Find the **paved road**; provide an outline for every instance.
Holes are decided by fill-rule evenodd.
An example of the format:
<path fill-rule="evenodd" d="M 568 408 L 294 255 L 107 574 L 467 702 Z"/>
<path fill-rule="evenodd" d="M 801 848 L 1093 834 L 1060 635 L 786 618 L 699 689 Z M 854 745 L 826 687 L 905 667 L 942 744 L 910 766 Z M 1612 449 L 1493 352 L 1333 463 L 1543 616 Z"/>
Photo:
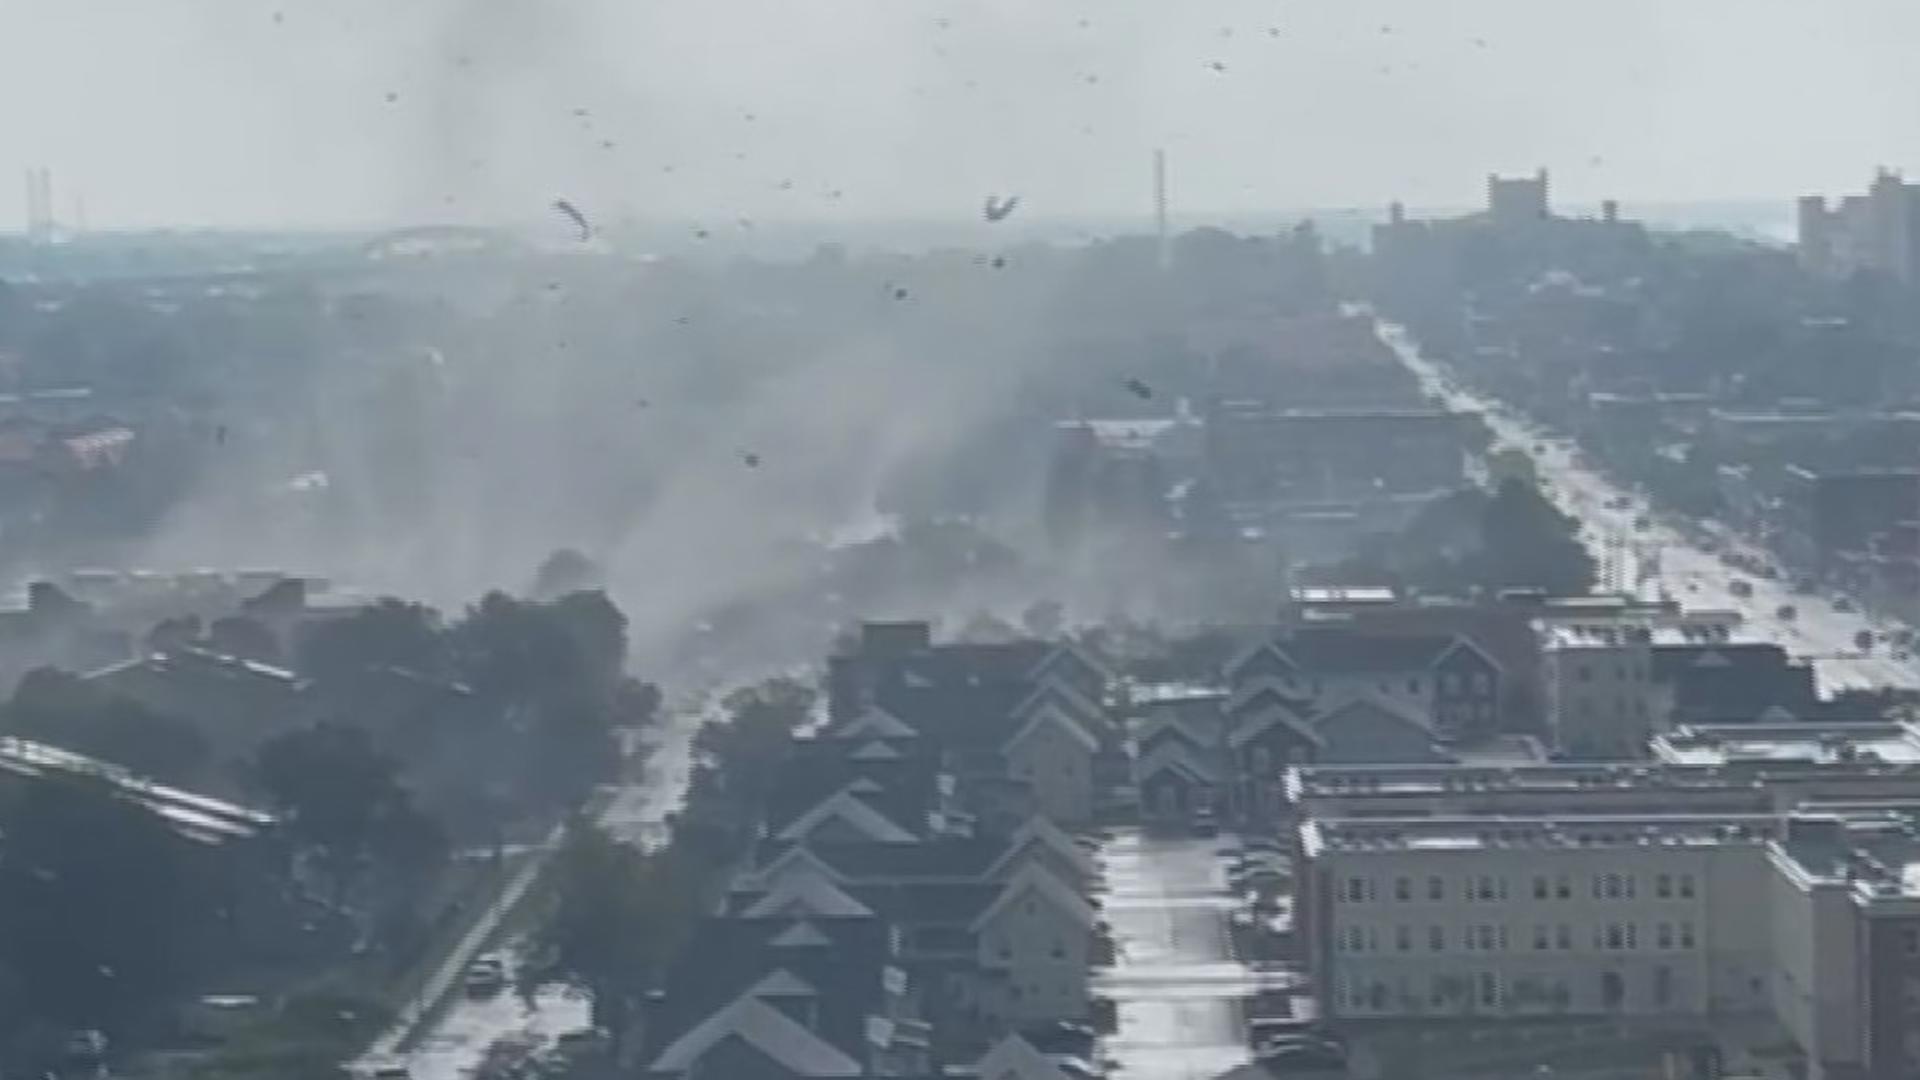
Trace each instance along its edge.
<path fill-rule="evenodd" d="M 1821 692 L 1884 686 L 1920 688 L 1920 661 L 1895 658 L 1896 647 L 1879 641 L 1864 655 L 1853 640 L 1862 628 L 1882 633 L 1901 629 L 1897 624 L 1835 609 L 1831 597 L 1796 593 L 1783 581 L 1771 581 L 1722 565 L 1721 556 L 1651 519 L 1645 529 L 1635 529 L 1636 519 L 1650 517 L 1646 503 L 1575 460 L 1573 445 L 1550 435 L 1505 406 L 1465 390 L 1436 364 L 1421 356 L 1410 338 L 1393 326 L 1383 326 L 1382 335 L 1430 393 L 1456 409 L 1483 414 L 1499 442 L 1530 454 L 1560 507 L 1583 520 L 1583 537 L 1602 565 L 1602 586 L 1655 598 L 1664 593 L 1688 607 L 1739 612 L 1746 638 L 1776 642 L 1793 654 L 1813 660 Z M 1699 524 L 1718 551 L 1735 551 L 1764 560 L 1770 558 L 1756 545 L 1737 536 L 1716 522 Z M 1735 577 L 1750 583 L 1753 595 L 1743 598 L 1730 592 Z M 1777 614 L 1784 604 L 1797 609 L 1793 618 L 1781 619 Z"/>
<path fill-rule="evenodd" d="M 591 1015 L 588 999 L 569 988 L 549 988 L 529 1003 L 512 991 L 481 999 L 463 997 L 451 1003 L 404 1056 L 413 1080 L 463 1080 L 471 1076 L 491 1043 L 510 1036 L 540 1044 L 560 1033 L 587 1026 Z M 618 788 L 600 813 L 600 823 L 618 838 L 650 848 L 666 841 L 665 817 L 681 805 L 689 775 L 692 736 L 699 726 L 718 712 L 719 695 L 705 694 L 689 697 L 670 711 L 667 722 L 658 729 L 642 775 Z M 447 965 L 458 977 L 487 935 L 480 935 L 473 948 L 456 950 L 456 962 Z"/>
<path fill-rule="evenodd" d="M 1116 1002 L 1119 1030 L 1104 1043 L 1105 1055 L 1118 1063 L 1118 1080 L 1209 1080 L 1249 1060 L 1240 1005 L 1259 985 L 1252 971 L 1230 956 L 1227 924 L 1235 900 L 1228 894 L 1220 848 L 1226 840 L 1148 837 L 1135 830 L 1123 830 L 1103 846 L 1100 854 L 1106 885 L 1102 914 L 1111 924 L 1117 947 L 1116 965 L 1096 977 L 1095 992 Z"/>

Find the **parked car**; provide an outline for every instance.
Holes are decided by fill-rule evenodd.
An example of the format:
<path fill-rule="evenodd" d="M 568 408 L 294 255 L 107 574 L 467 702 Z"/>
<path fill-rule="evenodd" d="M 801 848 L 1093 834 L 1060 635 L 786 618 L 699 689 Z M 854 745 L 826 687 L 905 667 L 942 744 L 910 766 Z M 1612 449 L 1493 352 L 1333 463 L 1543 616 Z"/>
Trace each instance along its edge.
<path fill-rule="evenodd" d="M 1209 808 L 1202 808 L 1194 813 L 1191 826 L 1193 835 L 1197 837 L 1208 838 L 1216 837 L 1219 833 L 1219 824 L 1214 812 Z"/>
<path fill-rule="evenodd" d="M 477 958 L 470 964 L 465 974 L 464 985 L 468 994 L 475 996 L 489 996 L 502 990 L 506 984 L 506 969 L 504 961 L 500 956 L 488 954 Z"/>
<path fill-rule="evenodd" d="M 1305 1071 L 1345 1071 L 1347 1064 L 1347 1055 L 1343 1047 L 1333 1043 L 1321 1042 L 1281 1042 L 1260 1047 L 1255 1052 L 1255 1062 L 1270 1070 L 1282 1072 Z"/>
<path fill-rule="evenodd" d="M 1092 1059 L 1099 1033 L 1091 1026 L 1073 1021 L 1061 1020 L 1021 1029 L 1020 1035 L 1032 1046 L 1043 1053 L 1069 1055 L 1084 1059 Z"/>

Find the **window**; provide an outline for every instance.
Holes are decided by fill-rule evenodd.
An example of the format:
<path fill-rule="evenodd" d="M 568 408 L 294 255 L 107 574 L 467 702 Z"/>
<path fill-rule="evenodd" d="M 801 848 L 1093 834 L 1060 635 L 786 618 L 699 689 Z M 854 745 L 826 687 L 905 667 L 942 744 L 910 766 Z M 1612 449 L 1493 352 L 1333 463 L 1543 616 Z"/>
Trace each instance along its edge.
<path fill-rule="evenodd" d="M 1482 924 L 1477 929 L 1478 946 L 1483 951 L 1493 951 L 1495 947 L 1495 928 L 1490 925 Z"/>
<path fill-rule="evenodd" d="M 1407 681 L 1407 692 L 1411 695 L 1418 695 L 1421 691 L 1421 681 L 1417 678 L 1409 678 Z"/>
<path fill-rule="evenodd" d="M 1625 947 L 1629 950 L 1633 950 L 1637 949 L 1637 924 L 1633 923 L 1628 923 L 1625 927 Z"/>
<path fill-rule="evenodd" d="M 1635 898 L 1636 892 L 1636 875 L 1629 874 L 1624 876 L 1624 895 L 1627 899 L 1631 899 Z"/>
<path fill-rule="evenodd" d="M 1556 945 L 1562 951 L 1572 951 L 1572 938 L 1570 925 L 1562 923 L 1556 927 Z"/>
<path fill-rule="evenodd" d="M 1656 897 L 1663 899 L 1670 898 L 1673 890 L 1672 876 L 1663 872 L 1656 877 Z"/>
<path fill-rule="evenodd" d="M 1673 981 L 1672 970 L 1664 964 L 1655 969 L 1654 976 L 1654 997 L 1656 1005 L 1665 1006 L 1670 1005 L 1673 995 Z"/>
<path fill-rule="evenodd" d="M 1694 897 L 1695 890 L 1693 874 L 1682 874 L 1679 879 L 1679 897 L 1690 899 Z"/>
<path fill-rule="evenodd" d="M 1597 899 L 1601 898 L 1603 894 L 1602 885 L 1602 879 L 1601 875 L 1594 875 L 1591 880 L 1591 894 L 1592 898 Z"/>
<path fill-rule="evenodd" d="M 1543 924 L 1538 924 L 1534 927 L 1533 948 L 1538 951 L 1548 950 L 1550 943 L 1548 927 Z"/>
<path fill-rule="evenodd" d="M 1350 877 L 1347 882 L 1346 901 L 1354 903 L 1361 902 L 1364 897 L 1365 886 L 1362 877 Z"/>
<path fill-rule="evenodd" d="M 1695 942 L 1693 924 L 1689 922 L 1681 922 L 1679 933 L 1680 948 L 1685 949 L 1692 949 Z"/>
<path fill-rule="evenodd" d="M 1558 899 L 1565 900 L 1570 899 L 1571 895 L 1571 891 L 1570 878 L 1564 874 L 1557 877 L 1556 884 L 1556 895 Z"/>
<path fill-rule="evenodd" d="M 1550 889 L 1548 879 L 1544 876 L 1536 875 L 1533 880 L 1533 895 L 1536 900 L 1544 900 L 1548 898 Z"/>
<path fill-rule="evenodd" d="M 1624 980 L 1617 972 L 1604 972 L 1601 976 L 1601 996 L 1604 1007 L 1611 1009 L 1618 1009 L 1623 1005 L 1625 994 Z"/>
<path fill-rule="evenodd" d="M 1403 952 L 1412 951 L 1412 933 L 1410 927 L 1402 925 L 1396 927 L 1395 934 L 1396 947 L 1398 951 Z"/>
<path fill-rule="evenodd" d="M 1490 693 L 1492 688 L 1492 680 L 1490 675 L 1484 671 L 1474 674 L 1474 688 L 1477 693 L 1484 695 Z"/>
<path fill-rule="evenodd" d="M 1062 960 L 1066 958 L 1066 951 L 1063 943 L 1059 940 L 1055 940 L 1050 950 L 1050 956 L 1056 960 Z"/>
<path fill-rule="evenodd" d="M 1671 949 L 1673 945 L 1673 929 L 1671 924 L 1665 922 L 1658 924 L 1656 935 L 1656 943 L 1658 949 L 1665 950 Z"/>
<path fill-rule="evenodd" d="M 1577 667 L 1577 677 L 1580 682 L 1592 682 L 1592 670 L 1590 666 L 1582 664 Z"/>
<path fill-rule="evenodd" d="M 1495 888 L 1492 877 L 1483 875 L 1479 877 L 1477 897 L 1481 900 L 1495 900 Z"/>
<path fill-rule="evenodd" d="M 1479 989 L 1480 1005 L 1487 1007 L 1493 1007 L 1498 1004 L 1499 992 L 1498 978 L 1493 974 L 1482 972 L 1479 979 Z"/>
<path fill-rule="evenodd" d="M 1444 897 L 1444 883 L 1442 878 L 1438 876 L 1431 876 L 1428 881 L 1428 900 L 1433 901 L 1441 901 Z"/>
<path fill-rule="evenodd" d="M 1411 878 L 1404 876 L 1400 876 L 1395 879 L 1395 897 L 1397 901 L 1405 902 L 1411 900 L 1412 892 Z"/>
<path fill-rule="evenodd" d="M 1908 956 L 1920 955 L 1920 929 L 1909 928 L 1902 931 L 1904 949 Z"/>
<path fill-rule="evenodd" d="M 1624 949 L 1625 938 L 1621 924 L 1608 924 L 1605 933 L 1605 948 L 1610 951 L 1620 951 Z"/>
<path fill-rule="evenodd" d="M 1431 952 L 1440 952 L 1444 950 L 1445 944 L 1445 937 L 1443 928 L 1439 926 L 1429 926 L 1429 947 Z"/>

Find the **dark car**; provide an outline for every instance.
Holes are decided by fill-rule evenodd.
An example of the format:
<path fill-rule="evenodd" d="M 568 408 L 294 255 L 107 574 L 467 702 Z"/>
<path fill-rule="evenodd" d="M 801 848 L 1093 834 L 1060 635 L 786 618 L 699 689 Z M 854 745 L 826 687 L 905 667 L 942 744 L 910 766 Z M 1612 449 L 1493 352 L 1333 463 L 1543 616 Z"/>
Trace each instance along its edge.
<path fill-rule="evenodd" d="M 1086 1059 L 1092 1058 L 1098 1034 L 1094 1028 L 1086 1024 L 1062 1020 L 1022 1029 L 1021 1036 L 1032 1046 L 1043 1053 L 1065 1055 Z"/>
<path fill-rule="evenodd" d="M 1314 1036 L 1281 1036 L 1258 1047 L 1255 1053 L 1255 1061 L 1271 1071 L 1285 1072 L 1300 1071 L 1345 1071 L 1348 1061 L 1345 1046 L 1330 1040 Z"/>

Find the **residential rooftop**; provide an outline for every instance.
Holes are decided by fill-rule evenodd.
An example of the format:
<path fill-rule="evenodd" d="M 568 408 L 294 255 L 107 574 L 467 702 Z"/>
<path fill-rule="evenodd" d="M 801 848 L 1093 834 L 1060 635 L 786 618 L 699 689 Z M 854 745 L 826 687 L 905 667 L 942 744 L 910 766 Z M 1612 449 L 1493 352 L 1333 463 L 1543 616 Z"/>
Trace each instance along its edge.
<path fill-rule="evenodd" d="M 1672 764 L 1712 766 L 1754 762 L 1787 762 L 1809 764 L 1920 764 L 1920 725 L 1908 722 L 1866 723 L 1823 723 L 1798 722 L 1775 724 L 1703 725 L 1682 727 L 1651 740 L 1651 751 L 1657 760 Z"/>
<path fill-rule="evenodd" d="M 1580 815 L 1312 819 L 1301 826 L 1302 845 L 1309 857 L 1331 852 L 1379 852 L 1485 850 L 1517 848 L 1552 849 L 1695 847 L 1760 844 L 1783 833 L 1783 817 L 1765 814 L 1661 815 Z"/>

